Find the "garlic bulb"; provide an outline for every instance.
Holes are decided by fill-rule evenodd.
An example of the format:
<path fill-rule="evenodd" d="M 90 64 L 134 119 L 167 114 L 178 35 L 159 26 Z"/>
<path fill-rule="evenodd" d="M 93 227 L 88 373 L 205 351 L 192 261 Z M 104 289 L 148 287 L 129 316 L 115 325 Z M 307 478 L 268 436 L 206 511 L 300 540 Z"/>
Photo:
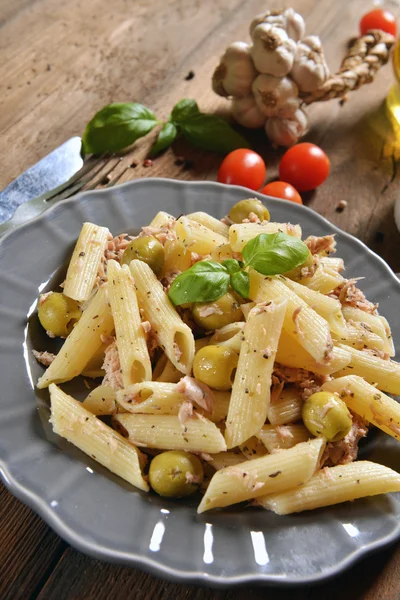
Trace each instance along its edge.
<path fill-rule="evenodd" d="M 295 83 L 287 77 L 279 78 L 268 75 L 262 74 L 255 79 L 252 89 L 258 107 L 266 117 L 271 117 L 290 118 L 296 111 L 299 108 L 300 102 L 298 95 L 298 89 Z"/>
<path fill-rule="evenodd" d="M 308 118 L 304 110 L 298 109 L 292 117 L 283 119 L 274 117 L 268 119 L 265 125 L 266 134 L 273 144 L 281 146 L 290 146 L 296 143 L 308 130 Z"/>
<path fill-rule="evenodd" d="M 221 59 L 220 63 L 213 73 L 212 84 L 213 89 L 218 95 L 223 96 L 245 97 L 251 94 L 252 84 L 257 74 L 252 59 L 250 46 L 243 42 L 235 42 L 228 47 Z"/>
<path fill-rule="evenodd" d="M 279 27 L 265 23 L 257 26 L 253 32 L 253 41 L 252 56 L 256 69 L 261 73 L 282 77 L 286 75 L 292 68 L 296 51 L 296 44 L 293 40 L 289 38 L 285 30 Z"/>
<path fill-rule="evenodd" d="M 266 118 L 264 114 L 259 110 L 253 95 L 243 98 L 234 98 L 231 107 L 231 113 L 235 120 L 241 125 L 247 128 L 254 129 L 262 127 L 264 125 Z"/>
<path fill-rule="evenodd" d="M 311 92 L 323 85 L 330 75 L 329 69 L 324 57 L 322 45 L 318 36 L 308 36 L 298 43 L 293 67 L 291 72 L 291 76 L 296 83 L 301 92 Z"/>
<path fill-rule="evenodd" d="M 253 38 L 253 32 L 258 25 L 265 23 L 284 29 L 290 38 L 296 41 L 300 40 L 304 36 L 305 30 L 305 23 L 302 16 L 291 8 L 290 8 L 282 12 L 269 10 L 255 17 L 250 26 L 250 34 Z"/>

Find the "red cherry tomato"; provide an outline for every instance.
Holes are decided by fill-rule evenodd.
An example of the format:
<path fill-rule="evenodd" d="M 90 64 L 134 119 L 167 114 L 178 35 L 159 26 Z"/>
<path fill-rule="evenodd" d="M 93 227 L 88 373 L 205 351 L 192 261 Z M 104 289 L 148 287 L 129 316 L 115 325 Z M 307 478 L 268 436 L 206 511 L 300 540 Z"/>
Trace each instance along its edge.
<path fill-rule="evenodd" d="M 307 191 L 312 190 L 319 186 L 325 181 L 329 174 L 330 168 L 330 162 L 327 156 L 323 150 L 317 146 L 311 143 L 304 142 L 295 145 L 286 151 L 281 160 L 279 168 L 279 176 L 282 181 L 286 181 L 292 185 L 299 191 Z"/>
<path fill-rule="evenodd" d="M 299 204 L 303 204 L 301 196 L 293 186 L 285 182 L 281 181 L 275 181 L 266 185 L 261 191 L 263 194 L 291 201 Z"/>
<path fill-rule="evenodd" d="M 237 149 L 226 156 L 223 161 L 218 172 L 217 182 L 243 186 L 254 190 L 258 190 L 264 182 L 266 175 L 266 166 L 261 156 L 253 151 L 246 149 Z"/>
<path fill-rule="evenodd" d="M 396 20 L 393 14 L 386 10 L 380 9 L 376 9 L 369 12 L 363 16 L 360 22 L 360 31 L 362 35 L 365 35 L 369 30 L 374 29 L 380 29 L 396 37 L 397 31 L 397 27 Z"/>

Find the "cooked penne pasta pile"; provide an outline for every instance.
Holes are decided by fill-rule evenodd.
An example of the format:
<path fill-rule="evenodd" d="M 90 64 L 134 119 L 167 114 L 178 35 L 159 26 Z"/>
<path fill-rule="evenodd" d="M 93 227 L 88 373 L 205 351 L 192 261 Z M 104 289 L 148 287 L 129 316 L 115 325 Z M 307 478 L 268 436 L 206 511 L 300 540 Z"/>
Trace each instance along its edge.
<path fill-rule="evenodd" d="M 400 404 L 389 395 L 400 395 L 400 365 L 392 360 L 394 347 L 388 322 L 358 288 L 356 280 L 343 277 L 344 262 L 335 256 L 335 236 L 303 238 L 299 224 L 270 222 L 268 210 L 258 199 L 246 199 L 233 206 L 228 216 L 221 221 L 201 211 L 176 218 L 162 211 L 137 236 L 121 235 L 113 237 L 107 229 L 88 222 L 83 225 L 61 291 L 42 294 L 38 302 L 38 318 L 49 336 L 64 339 L 56 356 L 45 350 L 33 352 L 46 368 L 36 385 L 40 389 L 49 387 L 53 429 L 93 459 L 145 493 L 151 489 L 165 497 L 182 497 L 200 490 L 203 494 L 198 513 L 246 501 L 283 515 L 383 493 L 400 491 L 400 475 L 386 466 L 356 460 L 359 440 L 374 426 L 400 441 Z M 79 376 L 93 379 L 83 403 L 65 393 L 59 385 Z"/>

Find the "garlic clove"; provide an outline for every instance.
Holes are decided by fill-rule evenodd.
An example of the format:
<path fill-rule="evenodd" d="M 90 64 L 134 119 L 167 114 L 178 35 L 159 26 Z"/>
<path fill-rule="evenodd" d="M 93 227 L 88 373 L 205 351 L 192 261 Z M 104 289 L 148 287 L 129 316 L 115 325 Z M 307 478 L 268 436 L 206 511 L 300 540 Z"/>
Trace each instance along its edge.
<path fill-rule="evenodd" d="M 268 24 L 264 23 L 257 26 L 253 33 L 253 42 L 252 55 L 255 67 L 261 73 L 273 75 L 276 77 L 282 77 L 289 73 L 293 64 L 296 51 L 296 44 L 294 40 L 290 39 L 284 29 Z"/>
<path fill-rule="evenodd" d="M 268 137 L 273 144 L 279 146 L 293 146 L 308 130 L 308 118 L 304 110 L 298 109 L 290 119 L 282 119 L 274 117 L 268 119 L 265 125 L 265 130 Z"/>
<path fill-rule="evenodd" d="M 294 62 L 291 73 L 291 76 L 296 83 L 301 92 L 311 92 L 321 87 L 330 76 L 330 71 L 325 59 L 321 42 L 318 36 L 308 36 L 298 43 Z"/>
<path fill-rule="evenodd" d="M 243 98 L 234 98 L 231 107 L 231 113 L 235 120 L 241 125 L 247 128 L 252 129 L 260 128 L 264 125 L 266 118 L 264 114 L 259 110 L 253 95 Z"/>
<path fill-rule="evenodd" d="M 224 96 L 245 97 L 251 94 L 252 84 L 257 74 L 252 58 L 251 47 L 247 44 L 243 42 L 235 42 L 229 46 L 226 50 L 213 74 L 212 83 L 213 90 L 219 95 Z"/>
<path fill-rule="evenodd" d="M 303 17 L 299 13 L 295 12 L 293 8 L 289 8 L 283 13 L 286 19 L 286 26 L 285 28 L 289 37 L 294 40 L 297 41 L 301 40 L 304 36 L 305 32 L 305 23 Z"/>
<path fill-rule="evenodd" d="M 255 80 L 252 87 L 255 100 L 258 107 L 263 114 L 268 117 L 273 117 L 290 118 L 296 111 L 299 108 L 300 102 L 298 95 L 298 89 L 295 83 L 287 77 L 279 78 L 269 75 L 261 74 Z"/>
<path fill-rule="evenodd" d="M 268 10 L 256 16 L 253 20 L 250 25 L 250 36 L 253 38 L 254 31 L 257 26 L 263 23 L 267 23 L 281 28 L 286 30 L 287 19 L 281 11 L 274 11 Z"/>

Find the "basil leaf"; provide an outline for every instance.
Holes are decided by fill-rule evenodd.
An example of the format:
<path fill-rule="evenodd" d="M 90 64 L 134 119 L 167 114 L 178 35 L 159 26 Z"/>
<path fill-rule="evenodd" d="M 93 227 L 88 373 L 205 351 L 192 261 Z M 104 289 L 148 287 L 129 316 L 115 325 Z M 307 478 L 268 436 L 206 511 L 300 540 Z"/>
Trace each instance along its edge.
<path fill-rule="evenodd" d="M 232 274 L 239 271 L 241 267 L 238 261 L 232 258 L 231 258 L 224 260 L 221 264 L 227 269 L 228 273 Z"/>
<path fill-rule="evenodd" d="M 226 154 L 238 148 L 250 148 L 249 143 L 230 126 L 228 122 L 214 115 L 198 113 L 191 116 L 179 122 L 180 127 L 185 138 L 194 145 L 204 150 L 218 152 L 216 153 Z"/>
<path fill-rule="evenodd" d="M 141 104 L 137 103 L 114 103 L 106 106 L 97 113 L 87 125 L 82 140 L 82 144 L 84 153 L 98 154 L 104 152 L 116 152 L 130 145 L 153 129 L 158 122 L 153 112 Z"/>
<path fill-rule="evenodd" d="M 233 289 L 235 291 L 241 296 L 246 299 L 249 297 L 250 285 L 249 280 L 249 276 L 248 272 L 244 271 L 240 271 L 232 274 L 230 282 Z"/>
<path fill-rule="evenodd" d="M 212 261 L 200 261 L 187 270 L 180 274 L 173 282 L 169 291 L 168 295 L 171 301 L 175 306 L 191 302 L 199 302 L 214 301 L 221 297 L 228 291 L 229 283 L 229 275 L 224 267 L 219 263 Z"/>
<path fill-rule="evenodd" d="M 196 101 L 192 99 L 187 99 L 185 98 L 178 102 L 174 107 L 171 114 L 171 120 L 179 123 L 181 121 L 188 118 L 193 115 L 200 113 L 199 108 Z"/>
<path fill-rule="evenodd" d="M 251 266 L 257 271 L 265 275 L 274 275 L 284 273 L 304 263 L 309 255 L 309 251 L 307 245 L 296 237 L 279 232 L 272 234 L 261 234 L 248 242 L 242 251 L 242 255 L 245 261 L 245 266 Z"/>
<path fill-rule="evenodd" d="M 173 143 L 176 138 L 178 132 L 174 124 L 170 122 L 166 122 L 162 128 L 159 133 L 156 141 L 151 148 L 149 153 L 149 157 L 153 157 L 160 153 L 169 147 Z"/>

